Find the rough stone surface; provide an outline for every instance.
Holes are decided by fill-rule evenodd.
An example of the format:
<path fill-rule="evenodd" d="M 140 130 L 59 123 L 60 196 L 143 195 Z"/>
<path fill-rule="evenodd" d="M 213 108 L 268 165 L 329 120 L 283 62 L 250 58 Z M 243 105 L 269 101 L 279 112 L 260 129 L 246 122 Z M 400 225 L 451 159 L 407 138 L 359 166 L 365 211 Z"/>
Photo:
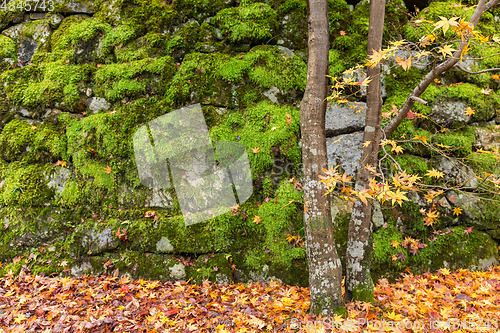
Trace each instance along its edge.
<path fill-rule="evenodd" d="M 346 79 L 350 78 L 354 80 L 356 82 L 361 82 L 362 80 L 366 78 L 366 70 L 364 69 L 357 69 L 351 74 L 345 75 L 344 73 L 344 78 Z M 385 75 L 381 74 L 381 94 L 383 98 L 387 97 L 387 93 L 385 81 Z M 367 93 L 367 87 L 365 86 L 360 86 L 359 89 L 358 97 L 366 97 Z M 388 68 L 389 69 L 387 65 L 383 64 L 381 66 L 381 71 L 382 73 L 387 72 Z"/>
<path fill-rule="evenodd" d="M 338 165 L 346 172 L 347 176 L 354 176 L 356 172 L 362 152 L 362 142 L 364 134 L 362 131 L 354 133 L 337 136 L 331 138 L 327 138 L 327 148 L 328 166 L 331 167 Z M 334 142 L 340 138 L 341 138 L 338 142 Z"/>
<path fill-rule="evenodd" d="M 464 124 L 470 121 L 470 117 L 465 114 L 465 110 L 468 106 L 462 101 L 453 101 L 447 100 L 445 101 L 439 101 L 435 103 L 432 107 L 432 112 L 430 116 L 431 120 L 432 120 L 441 125 L 446 126 L 452 125 L 453 123 L 457 123 Z"/>
<path fill-rule="evenodd" d="M 71 268 L 71 274 L 74 276 L 80 276 L 87 273 L 90 273 L 92 269 L 92 265 L 88 262 L 84 262 L 80 265 L 76 265 L 72 267 Z"/>
<path fill-rule="evenodd" d="M 90 1 L 80 1 L 76 0 L 72 1 L 59 0 L 55 0 L 58 4 L 62 5 L 64 9 L 62 10 L 67 14 L 93 14 L 94 12 L 92 9 L 92 2 Z"/>
<path fill-rule="evenodd" d="M 171 199 L 169 193 L 166 192 L 162 189 L 153 188 L 152 190 L 151 188 L 151 193 L 148 197 L 147 204 L 146 202 L 145 207 L 154 207 L 167 208 L 171 207 Z"/>
<path fill-rule="evenodd" d="M 103 231 L 89 230 L 85 233 L 82 239 L 82 246 L 89 249 L 94 254 L 102 253 L 103 252 L 114 249 L 118 246 L 119 242 L 118 238 L 115 237 L 111 228 L 105 228 Z"/>
<path fill-rule="evenodd" d="M 160 253 L 171 253 L 174 251 L 174 247 L 171 244 L 169 239 L 165 237 L 163 237 L 157 242 L 156 247 L 157 251 Z"/>
<path fill-rule="evenodd" d="M 111 106 L 109 102 L 108 102 L 103 98 L 97 97 L 93 97 L 90 102 L 89 107 L 90 110 L 94 113 L 96 113 L 102 110 L 108 110 L 110 107 Z"/>
<path fill-rule="evenodd" d="M 379 228 L 383 226 L 385 222 L 380 205 L 381 204 L 377 201 L 375 201 L 373 207 L 372 219 L 373 225 L 377 228 Z"/>
<path fill-rule="evenodd" d="M 277 87 L 274 86 L 272 87 L 266 91 L 263 92 L 263 95 L 267 97 L 274 103 L 278 103 L 278 94 L 282 93 L 281 92 Z"/>
<path fill-rule="evenodd" d="M 294 54 L 295 53 L 291 50 L 287 48 L 282 46 L 278 46 L 279 49 L 284 53 L 291 58 L 293 58 Z"/>
<path fill-rule="evenodd" d="M 50 188 L 54 189 L 57 194 L 61 194 L 63 191 L 68 179 L 71 177 L 71 173 L 69 169 L 62 167 L 56 172 L 56 173 L 50 176 L 49 181 L 47 184 Z"/>
<path fill-rule="evenodd" d="M 178 263 L 169 268 L 170 272 L 171 270 L 170 276 L 175 279 L 177 280 L 181 280 L 185 278 L 186 276 L 185 267 L 182 263 Z"/>
<path fill-rule="evenodd" d="M 477 142 L 476 140 L 475 145 L 477 148 L 481 148 L 484 150 L 490 150 L 494 148 L 500 148 L 500 133 L 498 132 L 494 132 L 484 128 L 476 128 L 476 136 Z"/>
<path fill-rule="evenodd" d="M 326 136 L 331 137 L 346 133 L 350 133 L 363 130 L 364 129 L 366 113 L 366 103 L 362 102 L 357 103 L 337 104 L 328 104 L 326 112 L 325 124 Z"/>
<path fill-rule="evenodd" d="M 453 184 L 469 187 L 476 187 L 478 182 L 477 178 L 474 175 L 473 171 L 468 167 L 462 164 L 460 164 L 458 160 L 454 158 L 443 156 L 438 156 L 436 159 L 436 168 L 440 171 L 444 173 L 444 178 L 446 182 L 455 183 Z"/>

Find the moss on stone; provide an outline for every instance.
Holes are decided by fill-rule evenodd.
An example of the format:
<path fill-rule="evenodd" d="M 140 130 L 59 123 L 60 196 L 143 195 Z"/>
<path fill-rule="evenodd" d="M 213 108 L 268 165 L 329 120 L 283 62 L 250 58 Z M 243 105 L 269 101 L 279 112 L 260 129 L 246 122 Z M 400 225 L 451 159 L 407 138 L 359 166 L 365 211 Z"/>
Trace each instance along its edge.
<path fill-rule="evenodd" d="M 147 93 L 160 95 L 164 93 L 169 81 L 173 75 L 175 66 L 171 57 L 167 56 L 155 60 L 149 59 L 144 59 L 127 63 L 105 65 L 98 69 L 94 77 L 96 86 L 96 94 L 103 97 L 112 102 L 128 97 L 137 97 Z"/>
<path fill-rule="evenodd" d="M 272 37 L 277 24 L 277 12 L 267 4 L 259 2 L 251 3 L 251 1 L 244 1 L 237 7 L 224 9 L 218 12 L 212 21 L 221 28 L 222 33 L 227 35 L 229 39 L 232 43 L 240 42 L 245 43 L 251 42 L 255 43 L 263 41 Z"/>

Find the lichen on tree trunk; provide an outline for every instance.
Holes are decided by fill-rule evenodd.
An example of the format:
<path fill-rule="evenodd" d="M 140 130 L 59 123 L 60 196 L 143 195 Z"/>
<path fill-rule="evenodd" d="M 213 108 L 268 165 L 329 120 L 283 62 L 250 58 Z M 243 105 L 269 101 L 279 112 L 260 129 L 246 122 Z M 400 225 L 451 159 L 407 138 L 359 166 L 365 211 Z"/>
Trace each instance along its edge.
<path fill-rule="evenodd" d="M 330 202 L 330 197 L 325 195 L 325 188 L 318 182 L 322 169 L 328 167 L 327 160 L 325 125 L 326 102 L 328 82 L 327 82 L 329 46 L 328 17 L 327 0 L 309 0 L 308 40 L 309 54 L 307 76 L 307 84 L 301 106 L 301 130 L 304 173 L 304 197 L 306 210 L 304 216 L 306 240 L 306 248 L 309 270 L 309 280 L 311 300 L 311 312 L 325 316 L 336 313 L 345 314 L 343 303 L 341 286 L 342 278 L 342 269 L 340 260 L 337 254 L 333 236 L 333 227 L 331 219 Z"/>
<path fill-rule="evenodd" d="M 349 225 L 347 250 L 346 255 L 347 274 L 346 279 L 346 300 L 354 299 L 362 301 L 373 302 L 373 283 L 370 273 L 372 246 L 372 232 L 371 228 L 372 212 L 372 205 L 357 201 L 354 206 Z M 368 86 L 367 93 L 367 108 L 363 141 L 371 144 L 364 146 L 358 169 L 355 188 L 357 190 L 369 188 L 369 180 L 371 176 L 366 165 L 376 166 L 381 132 L 380 127 L 382 102 L 380 76 L 380 65 L 373 67 L 368 67 L 366 75 L 372 79 Z M 380 50 L 382 42 L 385 10 L 385 0 L 371 0 L 370 5 L 370 15 L 368 39 L 368 55 L 375 50 Z"/>

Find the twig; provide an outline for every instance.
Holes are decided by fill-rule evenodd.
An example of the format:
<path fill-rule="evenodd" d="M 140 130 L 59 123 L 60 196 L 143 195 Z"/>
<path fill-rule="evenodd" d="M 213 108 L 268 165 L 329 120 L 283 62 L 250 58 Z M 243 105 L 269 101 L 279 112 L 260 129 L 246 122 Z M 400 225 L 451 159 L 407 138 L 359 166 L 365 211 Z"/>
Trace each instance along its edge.
<path fill-rule="evenodd" d="M 478 74 L 495 71 L 500 71 L 500 68 L 492 68 L 479 71 L 475 72 L 469 71 L 465 69 L 458 64 L 456 64 L 455 67 L 456 67 L 462 71 L 466 73 L 471 74 L 473 75 Z"/>

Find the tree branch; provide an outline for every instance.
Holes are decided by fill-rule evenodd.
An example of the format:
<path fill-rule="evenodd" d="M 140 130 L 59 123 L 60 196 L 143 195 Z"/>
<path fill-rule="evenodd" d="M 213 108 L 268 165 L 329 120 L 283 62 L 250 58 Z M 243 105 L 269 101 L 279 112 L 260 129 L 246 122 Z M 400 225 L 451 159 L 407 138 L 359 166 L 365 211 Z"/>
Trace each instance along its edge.
<path fill-rule="evenodd" d="M 465 39 L 460 44 L 457 50 L 452 56 L 429 72 L 415 88 L 399 110 L 398 113 L 389 123 L 384 129 L 388 138 L 389 138 L 396 129 L 407 116 L 407 114 L 410 109 L 415 103 L 414 98 L 420 96 L 433 81 L 436 78 L 444 72 L 455 66 L 459 60 L 464 47 L 469 43 L 469 39 Z M 472 16 L 470 22 L 474 27 L 484 12 L 499 4 L 500 0 L 491 0 L 485 4 L 485 0 L 480 0 Z"/>
<path fill-rule="evenodd" d="M 500 68 L 492 68 L 479 71 L 475 72 L 469 71 L 465 69 L 458 64 L 456 64 L 455 67 L 456 67 L 462 71 L 466 73 L 474 75 L 489 72 L 496 71 L 500 71 Z"/>

